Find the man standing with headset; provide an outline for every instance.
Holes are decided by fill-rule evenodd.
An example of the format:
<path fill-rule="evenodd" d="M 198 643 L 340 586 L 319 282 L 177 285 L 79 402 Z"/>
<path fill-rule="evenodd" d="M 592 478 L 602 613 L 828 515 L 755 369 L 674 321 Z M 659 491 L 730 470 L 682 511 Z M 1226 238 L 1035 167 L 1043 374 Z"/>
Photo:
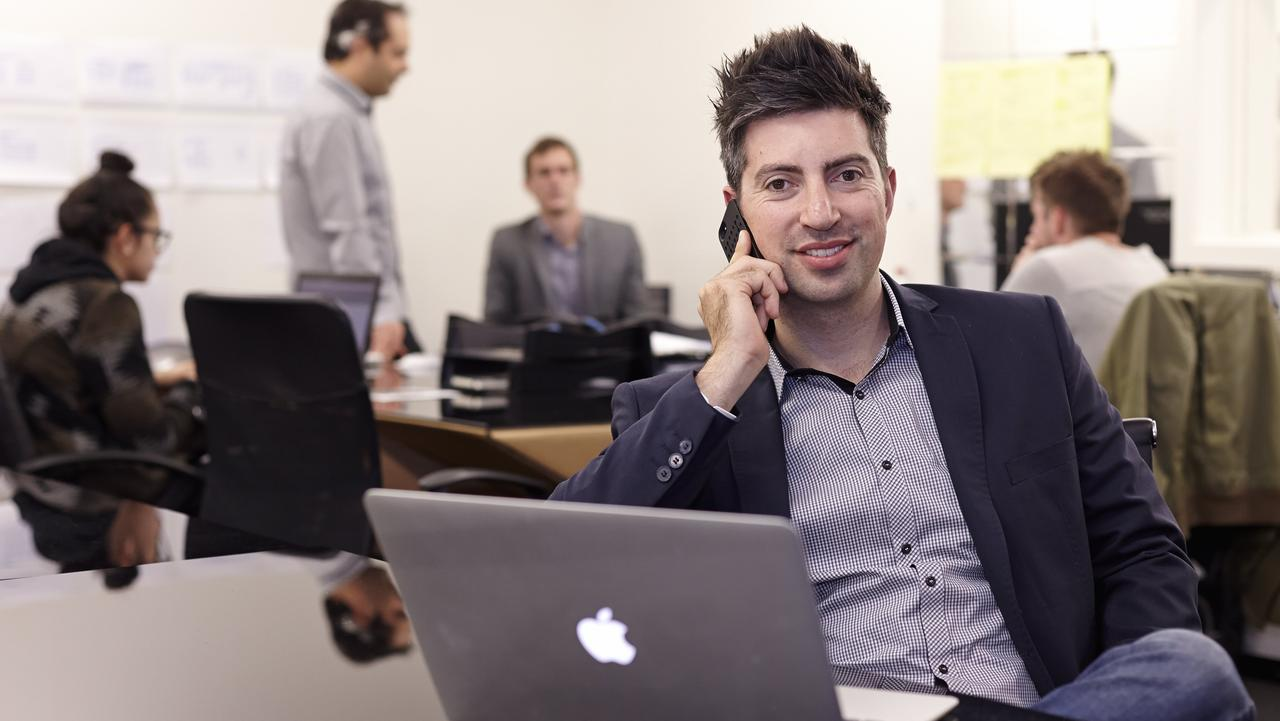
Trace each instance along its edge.
<path fill-rule="evenodd" d="M 420 349 L 409 327 L 387 172 L 371 118 L 373 99 L 389 94 L 393 84 L 407 69 L 409 42 L 406 10 L 402 5 L 373 0 L 344 0 L 333 10 L 323 52 L 327 66 L 287 123 L 283 139 L 280 196 L 283 228 L 294 276 L 303 273 L 377 274 L 382 278 L 369 349 L 389 361 L 402 354 Z"/>

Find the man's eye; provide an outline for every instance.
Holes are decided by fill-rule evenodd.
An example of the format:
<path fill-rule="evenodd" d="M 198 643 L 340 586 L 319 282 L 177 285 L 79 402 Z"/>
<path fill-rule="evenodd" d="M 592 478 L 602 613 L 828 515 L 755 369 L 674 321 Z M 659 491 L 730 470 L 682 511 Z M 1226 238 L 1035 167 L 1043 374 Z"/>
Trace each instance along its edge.
<path fill-rule="evenodd" d="M 771 190 L 778 191 L 786 190 L 786 180 L 780 178 L 776 178 L 769 181 L 765 186 Z"/>
<path fill-rule="evenodd" d="M 857 169 L 846 169 L 839 176 L 842 181 L 849 182 L 855 182 L 859 180 L 863 177 L 862 171 Z"/>

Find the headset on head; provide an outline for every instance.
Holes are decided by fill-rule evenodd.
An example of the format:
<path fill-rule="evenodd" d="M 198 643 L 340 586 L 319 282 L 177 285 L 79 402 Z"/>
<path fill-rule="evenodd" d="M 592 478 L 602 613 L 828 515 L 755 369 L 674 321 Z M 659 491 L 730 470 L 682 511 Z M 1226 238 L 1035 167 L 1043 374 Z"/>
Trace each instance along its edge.
<path fill-rule="evenodd" d="M 345 53 L 349 53 L 356 37 L 367 37 L 370 30 L 370 23 L 366 20 L 359 20 L 354 27 L 339 32 L 334 39 L 336 46 Z"/>

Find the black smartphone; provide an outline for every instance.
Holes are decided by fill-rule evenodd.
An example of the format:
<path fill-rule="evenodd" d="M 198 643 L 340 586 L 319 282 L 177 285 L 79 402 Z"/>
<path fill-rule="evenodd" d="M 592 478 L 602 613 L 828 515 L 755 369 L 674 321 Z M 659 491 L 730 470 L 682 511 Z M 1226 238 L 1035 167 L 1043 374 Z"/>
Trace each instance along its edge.
<path fill-rule="evenodd" d="M 754 234 L 750 231 L 735 198 L 727 203 L 724 215 L 720 224 L 718 234 L 719 241 L 727 260 L 731 260 L 738 241 L 739 235 L 742 230 L 747 230 L 751 238 L 751 246 L 750 255 L 757 258 L 762 258 L 754 242 Z"/>

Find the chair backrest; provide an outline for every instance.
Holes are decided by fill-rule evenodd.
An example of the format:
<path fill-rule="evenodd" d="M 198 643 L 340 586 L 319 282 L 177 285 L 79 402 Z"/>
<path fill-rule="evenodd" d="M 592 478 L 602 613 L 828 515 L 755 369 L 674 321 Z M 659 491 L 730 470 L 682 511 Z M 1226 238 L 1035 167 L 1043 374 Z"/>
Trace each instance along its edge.
<path fill-rule="evenodd" d="M 671 311 L 671 302 L 672 290 L 670 286 L 664 285 L 651 285 L 645 287 L 645 297 L 647 309 L 656 316 L 662 318 L 669 318 Z"/>
<path fill-rule="evenodd" d="M 1155 420 L 1150 418 L 1128 418 L 1123 420 L 1124 429 L 1136 446 L 1140 454 L 1149 468 L 1153 468 L 1153 451 L 1157 444 L 1157 425 Z"/>
<path fill-rule="evenodd" d="M 185 312 L 205 408 L 210 459 L 201 516 L 206 520 L 307 547 L 337 548 L 363 554 L 369 549 L 370 530 L 360 502 L 365 489 L 380 485 L 379 451 L 372 409 L 350 322 L 334 303 L 317 297 L 228 297 L 196 293 L 186 297 Z"/>
<path fill-rule="evenodd" d="M 512 368 L 510 390 L 511 404 L 508 416 L 514 421 L 523 424 L 608 422 L 611 416 L 611 399 L 614 390 L 619 383 L 652 376 L 654 365 L 648 321 L 637 321 L 613 328 L 603 333 L 585 332 L 576 330 L 532 329 L 526 335 L 522 363 Z"/>
<path fill-rule="evenodd" d="M 518 325 L 502 325 L 472 320 L 456 315 L 450 314 L 447 321 L 445 348 L 446 353 L 471 350 L 490 350 L 496 348 L 520 349 L 524 343 L 525 327 Z"/>
<path fill-rule="evenodd" d="M 0 360 L 0 467 L 13 469 L 34 457 L 34 445 L 26 419 L 18 400 L 14 380 L 10 378 L 6 363 Z"/>

